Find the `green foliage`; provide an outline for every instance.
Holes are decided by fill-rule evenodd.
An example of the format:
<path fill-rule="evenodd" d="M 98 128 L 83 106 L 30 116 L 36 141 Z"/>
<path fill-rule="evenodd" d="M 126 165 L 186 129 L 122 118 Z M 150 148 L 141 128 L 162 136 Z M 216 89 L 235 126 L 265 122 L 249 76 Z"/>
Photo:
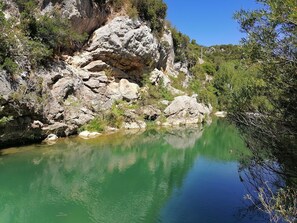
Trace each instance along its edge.
<path fill-rule="evenodd" d="M 101 117 L 97 117 L 95 118 L 80 128 L 79 131 L 85 131 L 83 130 L 92 131 L 101 132 L 105 130 L 106 126 L 106 121 Z"/>
<path fill-rule="evenodd" d="M 4 125 L 9 122 L 13 120 L 13 116 L 5 116 L 1 118 L 0 119 L 0 126 L 3 125 Z"/>
<path fill-rule="evenodd" d="M 267 100 L 272 103 L 287 124 L 293 128 L 292 123 L 297 123 L 297 119 L 296 115 L 297 111 L 297 94 L 296 67 L 297 69 L 296 52 L 297 39 L 296 36 L 297 25 L 296 12 L 296 2 L 291 0 L 279 1 L 275 2 L 264 0 L 260 2 L 264 5 L 265 9 L 257 10 L 251 12 L 241 11 L 235 15 L 241 25 L 242 31 L 248 33 L 248 39 L 244 39 L 245 47 L 245 53 L 252 63 L 259 64 L 260 72 L 260 76 L 267 86 L 265 90 L 261 96 L 267 97 Z"/>
<path fill-rule="evenodd" d="M 214 108 L 218 107 L 218 100 L 216 94 L 215 95 L 216 89 L 211 85 L 205 88 L 200 88 L 197 93 L 198 93 L 198 100 L 205 104 L 211 104 Z"/>
<path fill-rule="evenodd" d="M 22 60 L 25 58 L 28 60 L 30 67 L 34 68 L 42 64 L 46 64 L 50 60 L 56 55 L 60 55 L 63 51 L 68 51 L 68 52 L 77 47 L 85 40 L 86 35 L 80 35 L 73 30 L 68 20 L 62 18 L 57 12 L 50 15 L 39 16 L 36 12 L 38 4 L 35 0 L 17 0 L 16 2 L 20 12 L 20 23 L 17 23 L 14 18 L 6 20 L 3 11 L 3 4 L 1 1 L 0 8 L 0 68 L 5 70 L 12 75 L 20 72 L 27 68 L 19 66 L 17 61 Z"/>
<path fill-rule="evenodd" d="M 241 46 L 239 45 L 235 45 L 229 44 L 227 45 L 217 45 L 206 48 L 203 50 L 203 54 L 206 60 L 210 62 L 214 65 L 216 70 L 218 70 L 221 64 L 227 61 L 237 61 L 242 59 L 243 57 L 244 52 Z"/>
<path fill-rule="evenodd" d="M 162 80 L 157 87 L 157 85 L 151 85 L 150 83 L 148 90 L 148 97 L 157 100 L 165 100 L 172 101 L 174 98 L 171 92 L 165 87 L 163 85 Z"/>
<path fill-rule="evenodd" d="M 13 75 L 17 73 L 19 69 L 18 63 L 17 65 L 11 58 L 7 57 L 4 59 L 4 63 L 1 66 L 2 69 L 6 70 L 9 74 Z"/>
<path fill-rule="evenodd" d="M 153 32 L 159 33 L 163 33 L 162 32 L 164 28 L 164 20 L 166 16 L 167 6 L 163 1 L 164 0 L 131 0 L 132 2 L 132 7 L 134 7 L 137 9 L 139 17 L 144 21 L 148 21 Z"/>
<path fill-rule="evenodd" d="M 171 80 L 171 84 L 174 88 L 184 91 L 186 90 L 184 86 L 183 85 L 183 84 L 186 79 L 186 74 L 182 72 L 180 72 L 177 77 L 172 77 Z"/>
<path fill-rule="evenodd" d="M 186 48 L 187 50 L 189 43 L 190 45 L 190 39 L 187 35 L 183 34 L 175 28 L 171 28 L 171 30 L 173 41 L 174 48 L 175 54 L 175 62 L 181 61 L 182 62 L 186 61 L 187 57 Z"/>
<path fill-rule="evenodd" d="M 54 53 L 59 55 L 62 52 L 80 45 L 85 39 L 86 35 L 81 35 L 77 33 L 73 30 L 69 21 L 62 18 L 60 15 L 56 14 L 52 17 L 46 15 L 39 18 L 36 24 L 37 30 L 36 28 L 36 33 L 35 38 L 39 40 L 51 49 L 53 49 Z"/>
<path fill-rule="evenodd" d="M 124 119 L 123 114 L 124 116 L 124 110 L 121 106 L 121 101 L 116 101 L 112 106 L 110 111 L 104 117 L 104 118 L 107 122 L 108 125 L 113 127 L 120 128 L 122 128 L 121 127 L 123 123 Z"/>
<path fill-rule="evenodd" d="M 248 145 L 253 145 L 252 150 L 265 150 L 277 161 L 280 168 L 276 174 L 281 175 L 282 181 L 289 186 L 293 186 L 291 191 L 280 191 L 280 193 L 270 195 L 266 190 L 259 191 L 259 200 L 265 208 L 260 210 L 264 211 L 269 214 L 272 219 L 276 217 L 276 222 L 282 221 L 292 222 L 296 222 L 296 202 L 292 202 L 291 198 L 288 194 L 294 194 L 293 197 L 296 201 L 296 165 L 297 156 L 296 151 L 297 139 L 297 78 L 296 74 L 297 66 L 296 54 L 297 38 L 297 19 L 296 0 L 273 1 L 269 0 L 257 0 L 263 6 L 261 9 L 252 11 L 241 11 L 237 13 L 235 17 L 240 23 L 242 31 L 248 34 L 246 39 L 243 40 L 246 59 L 247 64 L 252 64 L 258 68 L 257 75 L 249 76 L 249 79 L 245 79 L 234 96 L 232 110 L 235 121 L 249 128 L 247 132 L 251 134 L 252 138 L 247 138 Z M 256 118 L 250 118 L 245 114 L 248 112 L 258 112 L 265 115 Z M 268 169 L 266 165 L 268 160 L 265 160 L 265 168 Z"/>
<path fill-rule="evenodd" d="M 209 75 L 214 75 L 216 71 L 215 67 L 212 63 L 208 62 L 204 63 L 203 62 L 202 67 L 203 71 Z"/>
<path fill-rule="evenodd" d="M 200 92 L 199 91 L 202 87 L 201 81 L 195 78 L 191 80 L 189 84 L 189 87 L 192 92 L 196 93 Z"/>

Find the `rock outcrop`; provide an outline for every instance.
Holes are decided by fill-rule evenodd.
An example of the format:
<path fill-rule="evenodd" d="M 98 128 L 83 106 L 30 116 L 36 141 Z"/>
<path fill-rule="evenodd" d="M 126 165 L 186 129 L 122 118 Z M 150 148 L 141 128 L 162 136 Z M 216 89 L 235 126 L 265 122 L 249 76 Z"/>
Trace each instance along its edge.
<path fill-rule="evenodd" d="M 189 75 L 186 64 L 174 64 L 174 52 L 172 36 L 170 31 L 165 29 L 163 36 L 157 38 L 145 22 L 125 16 L 108 17 L 111 12 L 109 1 L 102 1 L 102 4 L 94 4 L 94 0 L 38 0 L 42 14 L 59 10 L 63 16 L 71 21 L 78 32 L 87 32 L 91 34 L 89 40 L 80 52 L 76 52 L 74 56 L 65 55 L 64 59 L 52 62 L 48 67 L 34 70 L 28 70 L 20 75 L 12 78 L 8 73 L 0 70 L 0 147 L 5 147 L 10 145 L 40 141 L 54 134 L 60 137 L 78 133 L 79 128 L 100 114 L 107 113 L 115 101 L 126 101 L 126 103 L 134 103 L 138 100 L 143 100 L 141 93 L 145 91 L 146 87 L 144 83 L 144 73 L 149 74 L 149 84 L 167 89 L 173 95 L 185 95 L 185 93 L 171 86 L 171 78 L 182 71 Z M 196 97 L 182 96 L 177 96 L 173 102 L 161 99 L 158 103 L 162 106 L 146 105 L 138 109 L 126 109 L 123 116 L 123 128 L 133 129 L 146 127 L 145 121 L 158 121 L 165 116 L 166 120 L 165 125 L 176 125 L 202 122 L 205 117 L 210 114 L 211 109 L 204 105 L 197 102 Z M 6 7 L 9 11 L 5 13 L 5 17 L 20 17 L 15 3 L 10 0 L 4 0 L 11 3 Z"/>
<path fill-rule="evenodd" d="M 118 79 L 124 78 L 135 82 L 139 82 L 141 78 L 140 74 L 147 70 L 151 70 L 156 66 L 160 59 L 159 46 L 158 40 L 156 38 L 151 32 L 150 28 L 144 24 L 139 20 L 133 20 L 128 17 L 120 16 L 122 17 L 117 17 L 110 21 L 107 25 L 103 26 L 95 31 L 92 36 L 85 51 L 73 58 L 72 63 L 75 65 L 85 69 L 90 69 L 91 64 L 104 62 L 111 70 L 114 75 Z M 101 69 L 99 67 L 97 64 L 97 69 Z"/>
<path fill-rule="evenodd" d="M 196 96 L 195 95 L 191 97 L 187 96 L 181 96 L 175 97 L 174 101 L 164 110 L 164 113 L 167 119 L 164 125 L 175 125 L 194 124 L 201 123 L 206 117 L 206 116 L 210 115 L 211 111 L 208 107 L 203 104 L 197 102 Z"/>

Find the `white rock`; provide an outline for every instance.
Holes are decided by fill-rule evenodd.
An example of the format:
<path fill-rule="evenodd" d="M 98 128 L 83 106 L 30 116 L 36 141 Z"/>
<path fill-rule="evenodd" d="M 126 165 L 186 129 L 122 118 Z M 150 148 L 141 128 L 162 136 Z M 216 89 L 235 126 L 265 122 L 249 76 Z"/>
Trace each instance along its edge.
<path fill-rule="evenodd" d="M 94 138 L 101 135 L 101 133 L 96 132 L 84 131 L 82 132 L 80 132 L 79 135 L 81 138 L 85 138 L 86 139 L 90 138 Z"/>
<path fill-rule="evenodd" d="M 205 118 L 205 117 L 211 113 L 210 109 L 205 105 L 201 103 L 198 103 L 195 97 L 183 96 L 177 96 L 179 97 L 175 97 L 174 101 L 164 110 L 164 113 L 167 118 L 166 123 L 165 121 L 164 125 L 172 125 L 193 124 L 202 122 Z"/>
<path fill-rule="evenodd" d="M 79 135 L 80 137 L 84 138 L 88 138 L 90 134 L 90 132 L 88 131 L 82 131 L 84 132 L 80 132 Z"/>
<path fill-rule="evenodd" d="M 139 96 L 139 91 L 140 87 L 136 84 L 135 83 L 131 83 L 127 80 L 125 79 L 121 79 L 119 83 L 119 90 L 123 98 L 129 100 L 134 100 L 138 98 Z"/>
<path fill-rule="evenodd" d="M 225 111 L 217 111 L 215 114 L 215 116 L 223 118 L 227 116 L 227 112 Z"/>
<path fill-rule="evenodd" d="M 58 138 L 58 136 L 54 134 L 49 134 L 45 140 L 46 141 L 56 141 Z"/>

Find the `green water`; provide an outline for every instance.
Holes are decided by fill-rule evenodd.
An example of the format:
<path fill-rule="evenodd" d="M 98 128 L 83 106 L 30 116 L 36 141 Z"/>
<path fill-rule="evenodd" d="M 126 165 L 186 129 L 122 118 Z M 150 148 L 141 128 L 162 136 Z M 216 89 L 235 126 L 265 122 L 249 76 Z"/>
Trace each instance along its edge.
<path fill-rule="evenodd" d="M 248 152 L 234 127 L 222 121 L 214 121 L 211 125 L 202 129 L 196 128 L 181 129 L 166 131 L 157 131 L 153 130 L 140 133 L 119 133 L 90 140 L 75 138 L 64 139 L 53 145 L 35 145 L 27 147 L 17 148 L 2 151 L 0 158 L 0 223 L 81 223 L 102 222 L 106 223 L 163 222 L 169 223 L 206 222 L 251 222 L 246 218 L 240 218 L 238 213 L 244 207 L 243 196 L 246 192 L 238 176 L 238 159 Z"/>

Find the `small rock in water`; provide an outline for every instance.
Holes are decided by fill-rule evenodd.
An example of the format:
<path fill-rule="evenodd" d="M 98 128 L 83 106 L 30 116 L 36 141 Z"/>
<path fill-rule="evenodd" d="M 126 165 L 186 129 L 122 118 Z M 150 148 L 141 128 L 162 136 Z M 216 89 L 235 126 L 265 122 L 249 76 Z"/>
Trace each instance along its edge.
<path fill-rule="evenodd" d="M 46 141 L 54 141 L 58 139 L 58 136 L 54 134 L 49 134 L 45 140 Z"/>
<path fill-rule="evenodd" d="M 80 133 L 79 132 L 79 136 L 86 139 L 90 138 L 94 138 L 102 134 L 97 132 L 84 131 Z"/>

